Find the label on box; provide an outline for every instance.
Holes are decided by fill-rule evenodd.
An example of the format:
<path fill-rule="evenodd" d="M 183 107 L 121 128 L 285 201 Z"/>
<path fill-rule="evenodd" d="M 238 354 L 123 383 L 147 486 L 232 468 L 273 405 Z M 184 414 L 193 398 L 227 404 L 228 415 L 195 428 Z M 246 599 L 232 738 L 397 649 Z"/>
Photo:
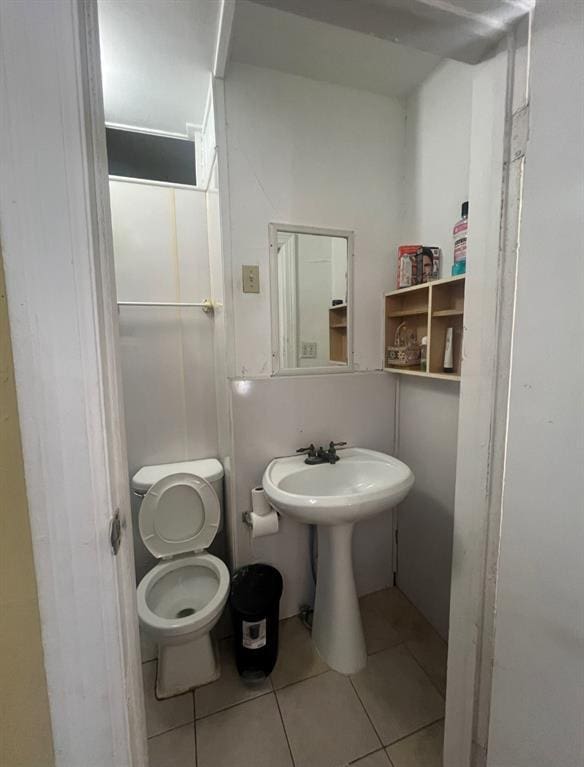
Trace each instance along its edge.
<path fill-rule="evenodd" d="M 441 254 L 439 246 L 404 245 L 398 247 L 397 288 L 409 287 L 434 280 L 439 278 Z"/>
<path fill-rule="evenodd" d="M 262 620 L 255 622 L 242 621 L 242 642 L 244 648 L 251 649 L 260 649 L 266 645 L 266 619 L 262 619 Z"/>

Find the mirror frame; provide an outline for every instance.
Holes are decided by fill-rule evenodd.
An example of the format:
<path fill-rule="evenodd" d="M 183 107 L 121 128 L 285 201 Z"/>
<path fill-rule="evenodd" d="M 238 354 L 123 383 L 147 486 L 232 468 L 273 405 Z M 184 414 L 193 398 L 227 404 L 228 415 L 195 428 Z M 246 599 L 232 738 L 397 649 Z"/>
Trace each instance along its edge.
<path fill-rule="evenodd" d="M 272 370 L 272 376 L 297 375 L 333 374 L 353 372 L 354 368 L 353 359 L 353 312 L 354 308 L 353 283 L 354 231 L 298 225 L 270 223 L 269 228 L 270 299 L 271 305 Z M 278 276 L 277 240 L 278 232 L 284 232 L 294 234 L 306 234 L 347 239 L 347 365 L 333 365 L 321 367 L 293 368 L 284 368 L 280 366 L 279 334 L 280 320 L 280 310 L 278 298 Z"/>

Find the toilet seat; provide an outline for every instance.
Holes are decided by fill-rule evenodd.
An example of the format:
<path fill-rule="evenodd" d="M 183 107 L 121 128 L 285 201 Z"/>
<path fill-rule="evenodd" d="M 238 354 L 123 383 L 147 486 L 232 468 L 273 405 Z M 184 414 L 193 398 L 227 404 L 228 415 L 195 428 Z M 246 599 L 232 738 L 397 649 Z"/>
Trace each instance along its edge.
<path fill-rule="evenodd" d="M 146 574 L 139 583 L 137 591 L 137 607 L 140 620 L 148 630 L 151 636 L 166 639 L 204 632 L 210 623 L 214 621 L 224 608 L 229 593 L 230 576 L 227 567 L 223 561 L 211 554 L 195 554 L 161 562 Z M 151 597 L 152 591 L 165 579 L 178 570 L 182 570 L 175 585 L 167 585 L 162 589 L 165 595 L 172 600 L 173 589 L 186 586 L 193 591 L 193 602 L 199 597 L 204 604 L 193 613 L 182 617 L 161 615 L 166 610 L 153 608 Z M 185 583 L 185 574 L 189 568 L 201 568 L 209 571 L 216 580 L 215 593 L 207 600 L 197 594 L 197 577 L 194 572 L 190 583 Z"/>
<path fill-rule="evenodd" d="M 143 498 L 139 513 L 139 528 L 141 537 L 147 549 L 157 558 L 167 558 L 187 552 L 202 552 L 211 544 L 215 537 L 220 523 L 220 502 L 211 484 L 197 475 L 182 472 L 168 475 L 154 483 Z"/>

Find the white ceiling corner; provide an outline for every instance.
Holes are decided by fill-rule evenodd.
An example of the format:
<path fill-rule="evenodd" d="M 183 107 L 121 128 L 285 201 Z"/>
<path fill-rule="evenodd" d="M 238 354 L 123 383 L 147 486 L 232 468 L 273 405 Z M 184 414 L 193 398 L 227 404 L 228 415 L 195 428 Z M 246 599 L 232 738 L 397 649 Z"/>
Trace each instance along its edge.
<path fill-rule="evenodd" d="M 236 9 L 231 46 L 231 60 L 368 91 L 389 97 L 403 97 L 423 81 L 442 59 L 438 56 L 345 28 L 245 0 L 238 0 Z"/>
<path fill-rule="evenodd" d="M 474 65 L 484 59 L 502 39 L 508 29 L 527 13 L 533 7 L 535 0 L 317 0 L 254 0 L 257 4 L 350 30 L 360 32 L 382 40 L 397 43 L 444 58 L 449 58 Z"/>
<path fill-rule="evenodd" d="M 336 0 L 237 0 L 231 45 L 231 59 L 392 97 L 403 97 L 420 84 L 446 55 L 464 61 L 478 60 L 511 23 L 533 6 L 533 0 L 361 0 L 349 3 Z M 218 32 L 220 0 L 98 0 L 105 114 L 107 121 L 141 128 L 187 134 L 186 123 L 201 124 L 204 115 Z"/>

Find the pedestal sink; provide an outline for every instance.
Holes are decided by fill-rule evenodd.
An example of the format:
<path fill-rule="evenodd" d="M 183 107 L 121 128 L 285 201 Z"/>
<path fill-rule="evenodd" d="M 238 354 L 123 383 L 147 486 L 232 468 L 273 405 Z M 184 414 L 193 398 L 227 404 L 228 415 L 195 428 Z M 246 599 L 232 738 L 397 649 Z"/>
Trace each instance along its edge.
<path fill-rule="evenodd" d="M 264 490 L 274 508 L 299 522 L 318 525 L 318 566 L 312 637 L 318 651 L 330 667 L 344 674 L 355 673 L 366 665 L 366 650 L 352 566 L 352 534 L 355 523 L 391 508 L 404 499 L 414 482 L 414 475 L 406 464 L 388 455 L 361 448 L 348 448 L 339 451 L 339 462 L 332 464 L 306 465 L 304 455 L 274 459 L 268 466 L 263 477 Z"/>

